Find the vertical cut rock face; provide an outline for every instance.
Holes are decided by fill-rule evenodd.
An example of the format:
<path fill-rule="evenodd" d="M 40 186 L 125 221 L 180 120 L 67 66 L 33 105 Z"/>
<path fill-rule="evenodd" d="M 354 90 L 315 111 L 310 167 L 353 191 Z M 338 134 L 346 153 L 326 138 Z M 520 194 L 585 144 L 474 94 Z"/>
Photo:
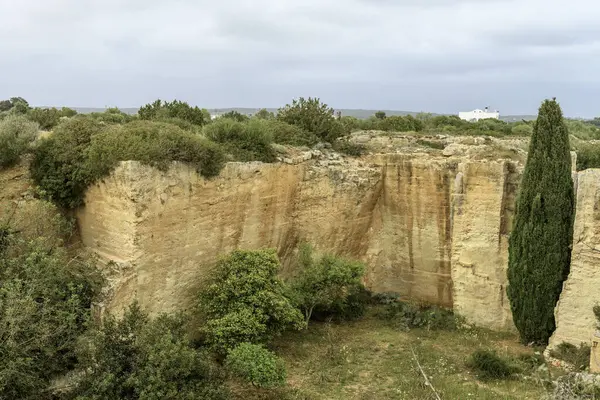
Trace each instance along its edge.
<path fill-rule="evenodd" d="M 205 180 L 187 166 L 175 164 L 165 173 L 136 162 L 123 162 L 111 175 L 88 190 L 84 207 L 78 211 L 82 240 L 106 262 L 110 285 L 110 295 L 104 307 L 118 311 L 135 299 L 151 312 L 169 311 L 188 308 L 213 263 L 220 256 L 236 248 L 276 247 L 284 267 L 282 273 L 286 277 L 294 274 L 292 261 L 299 242 L 306 241 L 314 244 L 317 250 L 365 260 L 368 266 L 364 283 L 375 292 L 398 292 L 404 297 L 455 308 L 471 322 L 499 329 L 511 329 L 512 325 L 505 296 L 507 240 L 519 173 L 512 162 L 466 161 L 459 159 L 413 155 L 379 154 L 361 160 L 305 161 L 293 164 L 229 163 L 217 178 Z"/>
<path fill-rule="evenodd" d="M 596 322 L 592 309 L 595 304 L 600 304 L 600 169 L 590 169 L 577 173 L 577 196 L 570 273 L 568 278 L 563 285 L 563 289 L 555 311 L 556 322 L 557 326 L 548 346 L 552 348 L 564 341 L 578 345 L 580 342 L 589 343 L 595 331 Z"/>

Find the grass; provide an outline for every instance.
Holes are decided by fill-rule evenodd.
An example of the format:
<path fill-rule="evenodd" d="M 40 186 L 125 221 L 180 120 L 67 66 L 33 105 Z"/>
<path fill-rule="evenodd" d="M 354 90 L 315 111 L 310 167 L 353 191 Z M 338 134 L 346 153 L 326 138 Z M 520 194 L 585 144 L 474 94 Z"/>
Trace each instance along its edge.
<path fill-rule="evenodd" d="M 476 348 L 495 348 L 499 355 L 511 357 L 533 356 L 533 349 L 521 346 L 516 335 L 508 333 L 496 333 L 484 330 L 434 331 L 416 329 L 405 332 L 376 317 L 376 310 L 371 309 L 367 316 L 357 321 L 340 324 L 314 323 L 305 331 L 286 334 L 275 342 L 274 351 L 285 360 L 288 376 L 288 388 L 275 391 L 263 391 L 248 388 L 235 391 L 237 398 L 248 400 L 259 399 L 326 399 L 330 400 L 353 399 L 434 399 L 432 389 L 426 385 L 412 355 L 413 350 L 426 374 L 442 399 L 539 399 L 545 392 L 544 388 L 533 379 L 525 379 L 518 375 L 511 380 L 479 381 L 466 365 L 469 358 Z"/>

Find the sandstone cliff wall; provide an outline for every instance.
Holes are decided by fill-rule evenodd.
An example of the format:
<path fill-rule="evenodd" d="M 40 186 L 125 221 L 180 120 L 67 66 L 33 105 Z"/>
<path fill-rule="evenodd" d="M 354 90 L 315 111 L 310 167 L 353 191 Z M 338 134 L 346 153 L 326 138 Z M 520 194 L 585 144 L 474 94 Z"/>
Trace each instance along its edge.
<path fill-rule="evenodd" d="M 572 253 L 570 272 L 568 279 L 563 285 L 563 290 L 555 310 L 557 328 L 550 340 L 549 347 L 552 348 L 564 341 L 578 345 L 582 342 L 589 343 L 595 331 L 596 321 L 592 309 L 595 304 L 600 304 L 600 169 L 590 169 L 577 173 L 577 194 Z"/>
<path fill-rule="evenodd" d="M 86 195 L 86 206 L 78 211 L 82 240 L 108 263 L 112 295 L 105 307 L 118 310 L 135 298 L 152 312 L 189 308 L 211 264 L 221 255 L 235 248 L 276 247 L 284 265 L 283 275 L 291 275 L 290 261 L 299 242 L 308 240 L 320 250 L 361 259 L 367 263 L 366 285 L 376 292 L 395 291 L 406 297 L 459 309 L 470 321 L 498 329 L 512 329 L 504 292 L 506 271 L 506 235 L 512 213 L 513 191 L 519 175 L 514 163 L 507 161 L 469 161 L 453 158 L 400 154 L 373 155 L 361 160 L 345 160 L 336 155 L 320 155 L 318 160 L 308 160 L 290 164 L 230 163 L 216 179 L 206 180 L 185 165 L 175 164 L 166 173 L 132 162 L 124 162 L 106 179 L 89 189 Z"/>

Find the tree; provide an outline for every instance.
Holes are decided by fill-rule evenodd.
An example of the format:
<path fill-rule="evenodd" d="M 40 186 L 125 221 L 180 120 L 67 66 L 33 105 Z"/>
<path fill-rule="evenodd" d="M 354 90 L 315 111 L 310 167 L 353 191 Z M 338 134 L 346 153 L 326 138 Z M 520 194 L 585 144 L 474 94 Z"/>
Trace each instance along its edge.
<path fill-rule="evenodd" d="M 507 291 L 511 306 L 514 321 L 523 342 L 545 344 L 555 328 L 554 309 L 560 295 L 563 282 L 568 277 L 570 260 L 570 248 L 572 243 L 574 206 L 574 190 L 571 175 L 571 161 L 568 131 L 559 105 L 554 99 L 543 101 L 533 129 L 526 166 L 523 174 L 520 191 L 517 201 L 513 229 L 509 242 L 508 286 Z"/>
<path fill-rule="evenodd" d="M 73 393 L 81 400 L 118 399 L 130 400 L 145 399 L 151 400 L 172 399 L 192 400 L 196 399 L 219 400 L 228 398 L 227 393 L 222 384 L 223 379 L 211 362 L 208 354 L 191 346 L 186 334 L 186 319 L 180 314 L 171 316 L 162 314 L 152 320 L 135 302 L 126 311 L 122 319 L 118 320 L 110 314 L 104 319 L 103 324 L 86 335 L 78 351 L 79 367 L 85 373 Z"/>
<path fill-rule="evenodd" d="M 383 111 L 378 111 L 375 113 L 375 117 L 380 120 L 382 120 L 386 118 L 386 113 Z"/>
<path fill-rule="evenodd" d="M 303 327 L 301 314 L 285 295 L 286 291 L 284 284 L 277 276 L 280 265 L 275 250 L 241 251 L 237 249 L 219 261 L 209 282 L 200 294 L 200 309 L 207 323 L 201 329 L 210 345 L 219 352 L 226 353 L 241 343 L 246 342 L 255 344 L 264 343 L 287 329 L 299 329 Z"/>
<path fill-rule="evenodd" d="M 7 111 L 8 111 L 12 108 L 12 104 L 10 100 L 1 100 L 0 103 L 0 112 Z"/>
<path fill-rule="evenodd" d="M 317 98 L 310 98 L 306 99 L 301 96 L 299 99 L 295 99 L 289 104 L 279 110 L 277 116 L 278 120 L 297 126 L 315 135 L 324 141 L 332 142 L 345 134 L 344 127 L 342 123 L 334 118 L 334 110 L 322 102 Z"/>
<path fill-rule="evenodd" d="M 249 117 L 235 110 L 231 110 L 231 111 L 225 113 L 220 116 L 220 118 L 231 119 L 235 121 L 242 122 L 247 122 L 249 119 Z"/>
<path fill-rule="evenodd" d="M 300 247 L 298 261 L 300 274 L 291 284 L 294 298 L 304 314 L 306 323 L 312 318 L 315 308 L 320 308 L 321 312 L 332 314 L 336 312 L 343 312 L 348 303 L 349 298 L 353 295 L 357 295 L 363 287 L 361 280 L 365 271 L 364 263 L 347 260 L 329 255 L 324 256 L 317 261 L 313 256 L 313 249 L 309 244 L 304 244 Z"/>
<path fill-rule="evenodd" d="M 260 109 L 254 116 L 257 118 L 261 119 L 265 119 L 269 120 L 274 118 L 275 117 L 273 112 L 268 111 L 267 109 L 263 108 L 264 109 Z"/>
<path fill-rule="evenodd" d="M 176 100 L 165 102 L 159 99 L 154 102 L 141 107 L 138 112 L 140 119 L 147 120 L 164 120 L 170 118 L 178 118 L 189 122 L 195 125 L 201 126 L 209 122 L 210 122 L 210 116 L 206 110 L 198 108 L 197 106 L 191 107 L 188 103 Z"/>
<path fill-rule="evenodd" d="M 8 167 L 19 161 L 20 157 L 27 149 L 37 136 L 39 127 L 38 124 L 28 120 L 22 116 L 16 115 L 9 115 L 5 119 L 0 121 L 0 168 Z"/>
<path fill-rule="evenodd" d="M 38 123 L 42 130 L 50 130 L 54 128 L 59 122 L 62 115 L 60 111 L 55 108 L 41 108 L 37 107 L 32 109 L 28 113 L 28 118 L 33 121 Z"/>

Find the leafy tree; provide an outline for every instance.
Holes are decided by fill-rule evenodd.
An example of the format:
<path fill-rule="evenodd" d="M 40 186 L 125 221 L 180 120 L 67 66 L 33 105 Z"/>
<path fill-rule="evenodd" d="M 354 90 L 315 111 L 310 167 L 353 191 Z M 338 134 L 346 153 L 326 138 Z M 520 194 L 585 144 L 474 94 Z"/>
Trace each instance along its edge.
<path fill-rule="evenodd" d="M 173 399 L 194 400 L 198 399 L 217 400 L 228 398 L 227 392 L 222 384 L 223 378 L 212 364 L 207 353 L 192 348 L 186 335 L 186 319 L 181 315 L 170 316 L 162 314 L 153 320 L 134 303 L 126 311 L 122 319 L 118 320 L 112 315 L 105 317 L 103 324 L 87 335 L 87 339 L 79 348 L 80 369 L 86 372 L 75 389 L 78 400 L 139 399 L 152 400 Z"/>
<path fill-rule="evenodd" d="M 0 103 L 0 112 L 8 111 L 12 108 L 12 104 L 10 100 L 1 100 Z"/>
<path fill-rule="evenodd" d="M 260 119 L 264 119 L 269 120 L 275 118 L 275 117 L 274 113 L 267 110 L 268 109 L 262 108 L 264 109 L 261 109 L 253 116 Z"/>
<path fill-rule="evenodd" d="M 321 259 L 315 260 L 312 247 L 304 243 L 299 250 L 298 264 L 301 270 L 300 274 L 292 283 L 293 296 L 303 313 L 307 324 L 313 315 L 314 308 L 319 308 L 321 313 L 326 313 L 330 314 L 343 312 L 345 308 L 350 305 L 348 300 L 359 293 L 363 288 L 361 280 L 365 271 L 364 263 L 347 260 L 329 255 L 325 255 Z"/>
<path fill-rule="evenodd" d="M 8 167 L 18 162 L 19 158 L 27 149 L 37 136 L 39 127 L 36 123 L 32 122 L 21 116 L 15 115 L 9 115 L 8 117 L 0 121 L 0 168 L 4 167 Z"/>
<path fill-rule="evenodd" d="M 201 329 L 208 343 L 219 352 L 224 353 L 245 342 L 257 344 L 266 342 L 288 329 L 299 329 L 303 327 L 301 315 L 285 295 L 286 289 L 283 283 L 277 276 L 280 265 L 275 250 L 248 251 L 236 250 L 219 261 L 208 283 L 201 293 L 199 306 L 207 322 Z"/>
<path fill-rule="evenodd" d="M 210 115 L 205 109 L 201 109 L 196 106 L 192 108 L 188 103 L 176 100 L 169 102 L 164 102 L 159 99 L 154 102 L 141 107 L 138 112 L 140 119 L 145 120 L 156 120 L 160 121 L 169 118 L 178 118 L 189 122 L 195 125 L 201 126 L 210 122 Z"/>
<path fill-rule="evenodd" d="M 516 125 L 511 128 L 511 132 L 513 135 L 522 136 L 530 136 L 533 132 L 533 127 L 527 124 L 520 124 Z"/>
<path fill-rule="evenodd" d="M 47 248 L 44 238 L 29 241 L 17 234 L 11 234 L 6 240 L 7 246 L 0 256 L 0 354 L 2 358 L 0 365 L 0 399 L 48 399 L 46 389 L 53 378 L 64 373 L 75 366 L 75 347 L 78 336 L 84 331 L 92 300 L 98 292 L 100 281 L 91 264 L 70 258 L 61 248 Z"/>
<path fill-rule="evenodd" d="M 37 107 L 32 109 L 28 111 L 28 118 L 33 121 L 39 124 L 40 128 L 43 130 L 50 130 L 54 128 L 59 122 L 62 115 L 60 111 L 55 108 L 41 108 Z"/>
<path fill-rule="evenodd" d="M 225 113 L 220 116 L 220 118 L 230 119 L 239 122 L 247 122 L 249 119 L 249 117 L 235 110 L 231 110 L 231 111 Z"/>
<path fill-rule="evenodd" d="M 341 122 L 334 118 L 334 110 L 322 102 L 317 98 L 310 98 L 306 99 L 301 96 L 298 100 L 294 99 L 292 104 L 288 104 L 279 110 L 277 116 L 278 120 L 297 126 L 309 132 L 314 134 L 322 140 L 332 142 L 346 133 Z"/>
<path fill-rule="evenodd" d="M 386 113 L 383 111 L 378 111 L 375 113 L 375 117 L 380 120 L 382 120 L 386 118 Z"/>
<path fill-rule="evenodd" d="M 74 116 L 77 115 L 77 111 L 68 107 L 62 107 L 61 110 L 61 116 L 69 118 Z"/>
<path fill-rule="evenodd" d="M 562 112 L 558 103 L 554 100 L 547 100 L 542 103 L 533 129 L 527 161 L 516 206 L 514 225 L 509 241 L 508 294 L 515 324 L 523 342 L 546 343 L 555 328 L 554 309 L 560 295 L 563 282 L 568 277 L 573 229 L 574 190 L 571 175 L 571 161 L 568 130 L 563 120 Z"/>
<path fill-rule="evenodd" d="M 30 108 L 29 103 L 24 99 L 20 97 L 14 97 L 10 99 L 11 105 L 12 106 L 10 110 L 11 112 L 15 114 L 22 115 L 27 114 L 27 113 Z"/>
<path fill-rule="evenodd" d="M 282 360 L 273 353 L 260 345 L 248 343 L 241 343 L 228 353 L 225 363 L 227 369 L 235 375 L 244 379 L 257 387 L 270 388 L 284 385 L 286 380 L 286 373 L 285 366 Z"/>

